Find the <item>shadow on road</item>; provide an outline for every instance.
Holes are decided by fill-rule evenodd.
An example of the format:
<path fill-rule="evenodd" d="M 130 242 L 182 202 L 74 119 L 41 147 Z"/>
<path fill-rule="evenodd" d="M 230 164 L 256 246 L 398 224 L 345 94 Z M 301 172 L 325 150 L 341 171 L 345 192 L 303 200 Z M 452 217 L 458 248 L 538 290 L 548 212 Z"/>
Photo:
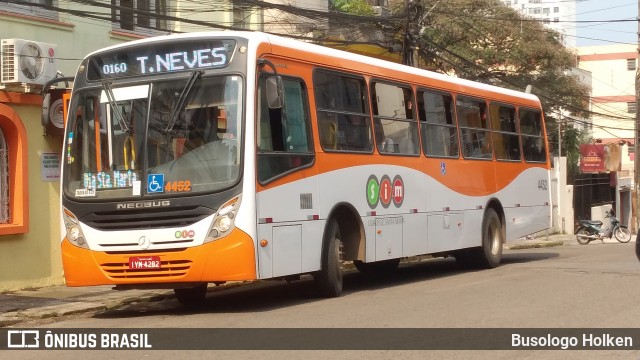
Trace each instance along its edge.
<path fill-rule="evenodd" d="M 534 252 L 518 250 L 518 251 L 511 252 L 503 254 L 502 265 L 506 265 L 520 263 L 525 263 L 546 260 L 554 258 L 558 258 L 559 254 L 555 252 L 548 252 L 548 250 L 545 252 Z"/>
<path fill-rule="evenodd" d="M 289 283 L 283 280 L 261 281 L 239 285 L 210 288 L 204 303 L 198 307 L 187 307 L 180 305 L 172 295 L 149 301 L 128 304 L 93 315 L 97 318 L 132 318 L 153 315 L 164 315 L 230 313 L 244 313 L 261 312 L 323 300 L 317 296 L 312 278 L 308 277 Z M 382 275 L 370 275 L 360 273 L 356 270 L 347 270 L 344 276 L 343 297 L 360 292 L 377 290 L 454 276 L 462 276 L 484 270 L 472 270 L 462 269 L 453 258 L 438 258 L 414 262 L 403 263 L 395 272 Z M 513 264 L 541 261 L 557 257 L 557 253 L 510 252 L 503 255 L 503 265 L 495 270 L 499 271 Z"/>

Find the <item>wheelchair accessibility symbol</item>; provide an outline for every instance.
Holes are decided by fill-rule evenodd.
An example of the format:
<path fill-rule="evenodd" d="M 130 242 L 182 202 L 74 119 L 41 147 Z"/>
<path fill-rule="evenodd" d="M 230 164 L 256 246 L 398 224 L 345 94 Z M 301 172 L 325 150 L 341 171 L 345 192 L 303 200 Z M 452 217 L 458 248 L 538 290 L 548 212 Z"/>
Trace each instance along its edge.
<path fill-rule="evenodd" d="M 164 190 L 164 174 L 148 174 L 147 185 L 147 193 L 162 193 Z"/>

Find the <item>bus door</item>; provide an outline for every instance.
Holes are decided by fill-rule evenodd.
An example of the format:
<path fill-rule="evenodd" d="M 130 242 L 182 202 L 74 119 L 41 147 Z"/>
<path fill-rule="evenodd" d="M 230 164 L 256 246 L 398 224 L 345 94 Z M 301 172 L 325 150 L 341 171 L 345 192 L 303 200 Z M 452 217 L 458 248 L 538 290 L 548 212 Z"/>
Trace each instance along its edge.
<path fill-rule="evenodd" d="M 258 78 L 258 95 L 256 131 L 257 153 L 256 165 L 258 188 L 257 197 L 258 239 L 268 241 L 268 245 L 258 247 L 258 253 L 260 278 L 278 277 L 316 270 L 320 261 L 313 261 L 319 252 L 315 239 L 322 237 L 322 224 L 318 221 L 319 207 L 318 189 L 315 170 L 312 166 L 314 162 L 314 156 L 306 85 L 302 79 L 285 77 L 281 78 L 272 74 L 264 73 Z M 274 103 L 271 95 L 278 87 L 283 94 L 283 100 L 279 105 Z"/>

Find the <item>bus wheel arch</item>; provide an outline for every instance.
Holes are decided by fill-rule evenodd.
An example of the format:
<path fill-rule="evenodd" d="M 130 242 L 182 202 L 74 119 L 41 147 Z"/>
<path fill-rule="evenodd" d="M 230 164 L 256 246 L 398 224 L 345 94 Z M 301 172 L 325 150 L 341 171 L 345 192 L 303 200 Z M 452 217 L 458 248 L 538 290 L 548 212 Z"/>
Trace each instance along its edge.
<path fill-rule="evenodd" d="M 328 220 L 332 219 L 336 221 L 339 228 L 343 247 L 343 261 L 364 260 L 365 256 L 365 248 L 364 225 L 360 216 L 355 208 L 351 204 L 341 203 L 335 206 L 330 213 Z"/>

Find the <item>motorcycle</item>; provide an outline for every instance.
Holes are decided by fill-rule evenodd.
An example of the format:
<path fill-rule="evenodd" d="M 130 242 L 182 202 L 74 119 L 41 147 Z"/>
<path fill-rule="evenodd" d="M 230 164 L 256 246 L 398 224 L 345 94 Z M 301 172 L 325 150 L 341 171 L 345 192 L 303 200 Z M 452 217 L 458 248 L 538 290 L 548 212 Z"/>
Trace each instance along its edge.
<path fill-rule="evenodd" d="M 615 239 L 621 243 L 625 243 L 629 242 L 631 238 L 631 234 L 627 227 L 621 224 L 619 220 L 613 215 L 613 210 L 606 212 L 605 218 L 610 218 L 611 226 L 606 229 L 602 229 L 603 221 L 578 220 L 578 227 L 575 233 L 578 242 L 583 245 L 589 244 L 591 241 L 600 240 L 604 242 L 603 239 L 615 237 Z"/>

